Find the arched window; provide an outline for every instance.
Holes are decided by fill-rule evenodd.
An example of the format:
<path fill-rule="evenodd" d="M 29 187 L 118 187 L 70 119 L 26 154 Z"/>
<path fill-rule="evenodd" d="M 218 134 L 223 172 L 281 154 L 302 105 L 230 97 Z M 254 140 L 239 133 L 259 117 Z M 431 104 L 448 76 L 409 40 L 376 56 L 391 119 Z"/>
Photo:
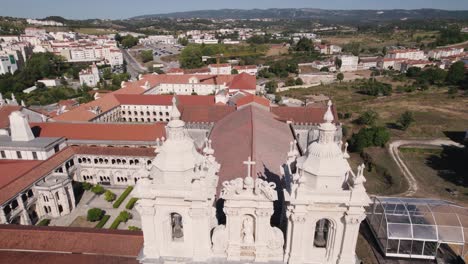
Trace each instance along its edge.
<path fill-rule="evenodd" d="M 183 241 L 184 234 L 183 231 L 183 220 L 181 215 L 177 213 L 171 213 L 171 228 L 172 240 L 175 241 Z"/>
<path fill-rule="evenodd" d="M 315 230 L 314 241 L 314 246 L 320 248 L 326 248 L 328 243 L 329 237 L 329 233 L 331 225 L 330 221 L 326 219 L 321 219 L 317 221 Z"/>
<path fill-rule="evenodd" d="M 44 206 L 44 210 L 46 214 L 49 213 L 47 206 Z"/>
<path fill-rule="evenodd" d="M 59 214 L 60 213 L 64 212 L 63 211 L 63 209 L 62 205 L 58 205 Z"/>

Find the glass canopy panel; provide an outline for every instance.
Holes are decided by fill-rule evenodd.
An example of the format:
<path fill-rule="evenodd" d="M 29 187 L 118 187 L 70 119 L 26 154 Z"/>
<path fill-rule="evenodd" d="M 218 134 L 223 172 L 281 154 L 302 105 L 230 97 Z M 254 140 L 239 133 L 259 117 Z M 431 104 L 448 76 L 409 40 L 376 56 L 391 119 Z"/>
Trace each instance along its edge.
<path fill-rule="evenodd" d="M 413 235 L 414 239 L 423 240 L 438 241 L 437 230 L 436 226 L 430 225 L 413 225 Z"/>
<path fill-rule="evenodd" d="M 411 225 L 409 224 L 396 224 L 388 223 L 387 228 L 388 228 L 387 232 L 389 240 L 390 239 L 413 239 L 412 234 Z"/>
<path fill-rule="evenodd" d="M 438 226 L 439 241 L 443 243 L 464 243 L 463 231 L 462 228 L 458 227 L 448 226 Z"/>

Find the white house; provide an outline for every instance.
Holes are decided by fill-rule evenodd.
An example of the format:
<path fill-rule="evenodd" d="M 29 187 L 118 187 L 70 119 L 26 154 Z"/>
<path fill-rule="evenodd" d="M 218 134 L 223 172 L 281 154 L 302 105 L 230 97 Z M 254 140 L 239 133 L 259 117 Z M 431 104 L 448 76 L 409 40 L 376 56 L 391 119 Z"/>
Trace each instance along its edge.
<path fill-rule="evenodd" d="M 356 71 L 358 70 L 358 67 L 359 57 L 352 55 L 342 55 L 338 57 L 341 59 L 342 63 L 340 70 L 341 72 Z"/>
<path fill-rule="evenodd" d="M 233 67 L 229 64 L 211 64 L 207 67 L 210 69 L 210 73 L 213 74 L 218 74 L 227 75 L 231 74 L 232 68 Z"/>
<path fill-rule="evenodd" d="M 10 73 L 12 74 L 18 70 L 18 66 L 16 61 L 12 54 L 8 56 L 0 56 L 0 75 L 8 73 Z"/>
<path fill-rule="evenodd" d="M 96 65 L 94 63 L 90 68 L 80 71 L 79 76 L 81 86 L 86 84 L 89 87 L 96 87 L 98 83 L 100 80 L 99 71 Z"/>

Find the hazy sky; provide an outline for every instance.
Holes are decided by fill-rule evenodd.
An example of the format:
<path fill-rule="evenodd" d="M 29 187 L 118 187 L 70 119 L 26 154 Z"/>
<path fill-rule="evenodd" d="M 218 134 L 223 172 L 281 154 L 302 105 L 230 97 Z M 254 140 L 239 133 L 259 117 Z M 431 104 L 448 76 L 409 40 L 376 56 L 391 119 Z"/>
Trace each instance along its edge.
<path fill-rule="evenodd" d="M 453 10 L 468 10 L 468 0 L 0 0 L 0 16 L 10 16 L 34 18 L 41 18 L 52 15 L 59 15 L 68 18 L 80 19 L 85 18 L 127 18 L 138 15 L 208 9 L 235 8 L 244 9 L 259 8 L 263 9 L 270 8 L 298 8 L 303 7 L 329 9 L 407 9 L 430 8 Z"/>

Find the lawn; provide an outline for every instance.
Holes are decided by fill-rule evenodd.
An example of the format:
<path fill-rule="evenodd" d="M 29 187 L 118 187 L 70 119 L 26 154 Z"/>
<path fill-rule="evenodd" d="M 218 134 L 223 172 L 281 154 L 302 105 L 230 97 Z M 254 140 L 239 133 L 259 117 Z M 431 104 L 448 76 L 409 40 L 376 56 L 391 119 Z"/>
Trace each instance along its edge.
<path fill-rule="evenodd" d="M 460 175 L 450 174 L 450 176 L 444 176 L 447 170 L 443 168 L 446 161 L 440 159 L 442 151 L 442 148 L 429 148 L 405 147 L 400 149 L 401 156 L 412 173 L 418 182 L 419 188 L 415 196 L 437 198 L 452 201 L 462 205 L 468 205 L 468 187 L 466 184 L 457 182 L 458 177 L 463 179 L 464 175 Z M 457 157 L 452 157 L 449 159 L 457 159 Z"/>
<path fill-rule="evenodd" d="M 445 132 L 450 131 L 465 131 L 468 126 L 468 97 L 464 97 L 460 94 L 454 98 L 447 93 L 448 88 L 437 88 L 433 87 L 425 91 L 415 91 L 411 93 L 399 93 L 395 91 L 396 87 L 403 83 L 400 81 L 394 81 L 386 77 L 378 80 L 392 84 L 394 91 L 391 96 L 377 97 L 361 94 L 356 88 L 358 85 L 359 81 L 341 83 L 312 87 L 304 89 L 296 89 L 279 93 L 280 95 L 304 100 L 308 95 L 323 94 L 330 96 L 337 108 L 338 112 L 344 113 L 348 112 L 352 114 L 351 118 L 347 120 L 339 120 L 354 131 L 358 131 L 360 127 L 355 125 L 353 122 L 360 114 L 368 110 L 376 111 L 379 115 L 378 125 L 391 127 L 390 131 L 393 139 L 402 138 L 434 138 L 445 137 Z M 394 128 L 395 122 L 404 111 L 413 111 L 415 122 L 407 131 L 402 131 Z"/>
<path fill-rule="evenodd" d="M 372 147 L 373 148 L 368 148 L 364 151 L 371 157 L 372 166 L 367 164 L 364 174 L 366 178 L 366 182 L 365 184 L 366 190 L 369 194 L 378 195 L 396 195 L 406 191 L 408 187 L 407 182 L 395 163 L 393 161 L 386 148 Z M 353 170 L 356 171 L 357 166 L 365 161 L 363 159 L 358 153 L 351 153 L 350 164 Z"/>

